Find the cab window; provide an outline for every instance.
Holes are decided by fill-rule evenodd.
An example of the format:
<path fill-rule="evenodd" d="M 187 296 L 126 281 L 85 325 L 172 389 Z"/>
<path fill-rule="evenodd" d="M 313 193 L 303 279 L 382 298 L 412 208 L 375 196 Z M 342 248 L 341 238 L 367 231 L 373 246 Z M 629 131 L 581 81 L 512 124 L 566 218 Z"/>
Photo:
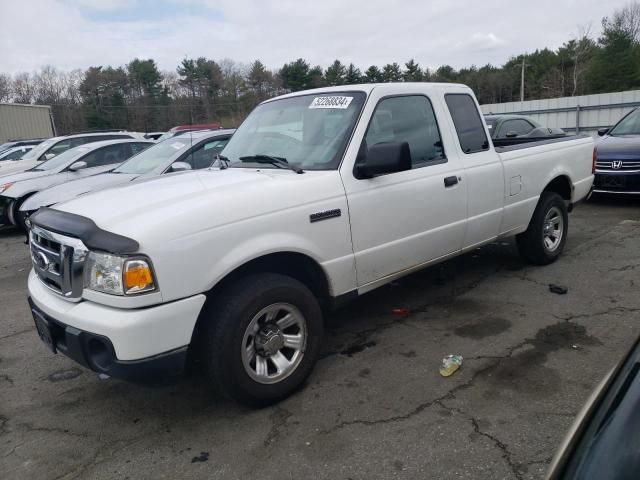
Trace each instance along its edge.
<path fill-rule="evenodd" d="M 471 96 L 467 94 L 445 94 L 445 100 L 453 121 L 462 151 L 466 154 L 474 153 L 484 151 L 489 149 L 489 143 L 486 134 L 485 126 L 479 114 L 476 104 Z"/>
<path fill-rule="evenodd" d="M 369 124 L 365 138 L 366 146 L 369 147 L 376 144 L 388 142 L 408 142 L 410 149 L 412 167 L 416 168 L 446 161 L 437 121 L 431 103 L 427 97 L 420 95 L 405 96 L 385 98 L 379 102 Z"/>

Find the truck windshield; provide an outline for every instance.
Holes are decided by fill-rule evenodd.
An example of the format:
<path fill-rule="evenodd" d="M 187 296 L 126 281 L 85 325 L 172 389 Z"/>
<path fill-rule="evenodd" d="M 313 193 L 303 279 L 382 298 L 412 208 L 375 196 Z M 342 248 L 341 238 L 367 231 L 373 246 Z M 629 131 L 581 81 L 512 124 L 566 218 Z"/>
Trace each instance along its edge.
<path fill-rule="evenodd" d="M 229 159 L 231 167 L 241 167 L 279 168 L 274 165 L 241 161 L 241 157 L 261 156 L 267 155 L 284 159 L 291 165 L 306 170 L 334 170 L 338 167 L 348 140 L 354 127 L 366 97 L 365 93 L 360 91 L 321 93 L 284 98 L 259 105 L 242 124 L 231 139 L 222 154 Z"/>
<path fill-rule="evenodd" d="M 634 111 L 622 119 L 609 133 L 610 136 L 623 136 L 628 135 L 633 136 L 640 135 L 640 109 Z"/>

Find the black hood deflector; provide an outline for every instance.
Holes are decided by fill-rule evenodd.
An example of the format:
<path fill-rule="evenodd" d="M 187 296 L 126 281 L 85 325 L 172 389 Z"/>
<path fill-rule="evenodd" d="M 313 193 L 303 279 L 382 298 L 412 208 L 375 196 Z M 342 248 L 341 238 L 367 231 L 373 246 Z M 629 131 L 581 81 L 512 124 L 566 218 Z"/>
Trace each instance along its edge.
<path fill-rule="evenodd" d="M 78 215 L 46 207 L 42 207 L 28 219 L 32 224 L 52 232 L 80 239 L 90 250 L 102 251 L 115 254 L 126 254 L 138 252 L 139 247 L 139 243 L 130 238 L 103 230 L 96 225 L 91 219 Z"/>

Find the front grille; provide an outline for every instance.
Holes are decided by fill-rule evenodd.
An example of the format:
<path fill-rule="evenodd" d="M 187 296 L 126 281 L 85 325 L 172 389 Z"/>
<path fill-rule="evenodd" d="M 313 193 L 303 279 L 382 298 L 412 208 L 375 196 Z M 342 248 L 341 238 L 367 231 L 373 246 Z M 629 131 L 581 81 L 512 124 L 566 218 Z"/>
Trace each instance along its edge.
<path fill-rule="evenodd" d="M 640 172 L 640 161 L 629 161 L 625 160 L 621 161 L 611 160 L 600 160 L 596 162 L 596 169 L 605 171 L 620 172 L 630 172 L 628 171 Z"/>
<path fill-rule="evenodd" d="M 70 300 L 79 300 L 81 296 L 83 287 L 83 267 L 87 252 L 86 248 L 80 240 L 50 232 L 34 225 L 30 233 L 30 246 L 32 261 L 35 273 L 43 284 L 56 293 Z"/>

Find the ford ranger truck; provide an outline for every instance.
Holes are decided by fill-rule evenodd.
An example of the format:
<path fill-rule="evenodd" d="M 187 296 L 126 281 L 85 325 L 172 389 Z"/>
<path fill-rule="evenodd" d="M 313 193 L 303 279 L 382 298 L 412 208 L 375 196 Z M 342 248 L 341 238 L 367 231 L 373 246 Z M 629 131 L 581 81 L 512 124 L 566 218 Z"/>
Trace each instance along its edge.
<path fill-rule="evenodd" d="M 31 217 L 30 246 L 34 265 L 28 281 L 29 299 L 38 332 L 46 346 L 101 374 L 136 381 L 179 374 L 190 356 L 202 362 L 205 381 L 241 403 L 259 406 L 279 401 L 301 386 L 318 360 L 323 334 L 323 311 L 410 273 L 461 254 L 501 238 L 515 236 L 520 253 L 530 263 L 542 265 L 555 261 L 562 253 L 568 235 L 568 211 L 589 193 L 593 182 L 593 140 L 588 137 L 567 137 L 500 147 L 492 142 L 471 89 L 462 84 L 403 83 L 342 86 L 299 92 L 267 100 L 253 110 L 210 169 L 181 173 L 96 192 L 37 212 Z"/>

